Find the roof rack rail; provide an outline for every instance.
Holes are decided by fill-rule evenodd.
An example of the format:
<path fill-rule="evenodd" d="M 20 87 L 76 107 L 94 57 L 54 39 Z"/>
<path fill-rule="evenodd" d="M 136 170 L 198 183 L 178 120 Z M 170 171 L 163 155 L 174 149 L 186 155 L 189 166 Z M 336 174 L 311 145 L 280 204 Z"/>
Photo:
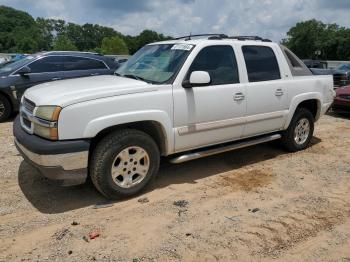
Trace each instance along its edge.
<path fill-rule="evenodd" d="M 206 36 L 210 37 L 207 39 L 219 39 L 228 38 L 228 36 L 224 34 L 220 34 L 221 33 L 217 34 L 201 34 L 189 35 L 176 38 L 173 40 L 181 40 L 179 39 L 191 40 L 192 37 L 199 37 Z"/>
<path fill-rule="evenodd" d="M 267 42 L 273 42 L 269 39 L 265 39 L 261 37 L 257 36 L 231 36 L 227 38 L 231 39 L 235 39 L 243 41 L 248 40 L 258 41 Z"/>
<path fill-rule="evenodd" d="M 101 54 L 96 52 L 82 51 L 63 51 L 56 50 L 52 51 L 42 51 L 42 53 L 47 53 L 45 54 L 54 53 L 75 53 L 86 54 L 97 55 L 101 55 Z"/>

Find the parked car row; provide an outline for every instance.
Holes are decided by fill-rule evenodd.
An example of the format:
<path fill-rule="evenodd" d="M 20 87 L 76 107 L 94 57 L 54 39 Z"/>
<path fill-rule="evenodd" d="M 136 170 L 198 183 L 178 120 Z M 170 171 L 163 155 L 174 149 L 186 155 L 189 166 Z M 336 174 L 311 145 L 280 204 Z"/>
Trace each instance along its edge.
<path fill-rule="evenodd" d="M 333 75 L 334 83 L 334 87 L 337 88 L 343 86 L 349 85 L 350 83 L 350 64 L 343 64 L 334 69 L 328 69 L 326 63 L 322 61 L 314 60 L 304 60 L 305 63 L 314 75 Z"/>
<path fill-rule="evenodd" d="M 350 113 L 350 86 L 346 86 L 344 87 L 343 87 L 336 89 L 336 95 L 332 108 L 333 111 L 341 113 Z"/>
<path fill-rule="evenodd" d="M 0 56 L 0 68 L 6 65 L 7 64 L 17 61 L 27 56 L 28 55 L 22 54 L 8 54 L 10 55 Z"/>
<path fill-rule="evenodd" d="M 108 75 L 113 74 L 115 70 L 119 67 L 119 63 L 115 59 L 94 53 L 80 52 L 72 52 L 57 51 L 53 52 L 43 52 L 28 56 L 13 62 L 7 64 L 0 68 L 0 122 L 4 121 L 9 118 L 13 112 L 18 112 L 21 98 L 25 90 L 36 85 L 47 82 L 73 78 L 100 75 Z"/>
<path fill-rule="evenodd" d="M 336 68 L 333 73 L 334 81 L 334 86 L 336 87 L 345 86 L 350 84 L 350 64 L 343 64 Z"/>

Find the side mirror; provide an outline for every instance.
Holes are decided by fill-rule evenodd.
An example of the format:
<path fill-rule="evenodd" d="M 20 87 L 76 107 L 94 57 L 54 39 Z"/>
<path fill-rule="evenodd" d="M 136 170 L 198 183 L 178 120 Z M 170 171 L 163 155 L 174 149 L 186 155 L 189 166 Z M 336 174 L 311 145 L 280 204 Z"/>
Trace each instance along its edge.
<path fill-rule="evenodd" d="M 20 75 L 23 76 L 27 75 L 31 73 L 31 69 L 27 66 L 25 66 L 18 71 L 16 72 Z"/>
<path fill-rule="evenodd" d="M 195 71 L 191 73 L 189 80 L 185 80 L 183 83 L 183 87 L 188 88 L 195 86 L 204 86 L 210 84 L 211 80 L 209 73 L 205 71 Z"/>

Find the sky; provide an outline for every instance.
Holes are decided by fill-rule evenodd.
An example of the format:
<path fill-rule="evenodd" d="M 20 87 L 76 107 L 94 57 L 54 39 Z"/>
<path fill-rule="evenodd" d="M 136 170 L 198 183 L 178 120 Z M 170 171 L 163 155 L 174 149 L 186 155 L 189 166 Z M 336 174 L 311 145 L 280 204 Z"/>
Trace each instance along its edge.
<path fill-rule="evenodd" d="M 199 33 L 224 33 L 230 35 L 257 35 L 277 41 L 286 37 L 286 32 L 298 22 L 314 18 L 326 23 L 336 23 L 342 26 L 350 27 L 350 0 L 217 0 L 0 0 L 0 5 L 10 6 L 27 12 L 34 17 L 59 18 L 67 21 L 81 24 L 88 23 L 94 23 L 111 27 L 124 34 L 136 35 L 145 29 L 150 29 L 173 37 Z"/>

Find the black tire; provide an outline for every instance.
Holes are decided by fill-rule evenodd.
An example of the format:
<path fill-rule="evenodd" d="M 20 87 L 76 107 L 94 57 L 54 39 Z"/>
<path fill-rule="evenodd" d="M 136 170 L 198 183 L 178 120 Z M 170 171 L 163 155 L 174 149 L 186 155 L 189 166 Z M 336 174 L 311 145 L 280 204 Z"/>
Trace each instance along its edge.
<path fill-rule="evenodd" d="M 295 112 L 290 124 L 287 130 L 282 133 L 282 142 L 287 150 L 291 152 L 294 152 L 306 149 L 309 146 L 311 138 L 312 138 L 314 130 L 314 123 L 315 119 L 310 111 L 304 108 L 297 108 L 296 112 Z M 307 137 L 305 141 L 301 143 L 297 143 L 295 139 L 295 130 L 300 120 L 302 120 L 303 119 L 307 119 L 309 123 L 309 132 Z"/>
<path fill-rule="evenodd" d="M 12 107 L 10 102 L 5 96 L 0 94 L 0 123 L 5 121 L 11 116 L 12 112 Z"/>
<path fill-rule="evenodd" d="M 90 176 L 93 183 L 97 190 L 109 199 L 119 199 L 134 195 L 142 191 L 155 177 L 158 172 L 160 160 L 159 148 L 152 138 L 147 134 L 138 130 L 128 129 L 123 130 L 119 130 L 112 133 L 103 138 L 97 145 L 92 154 L 89 166 Z M 140 147 L 148 154 L 149 160 L 149 169 L 141 182 L 129 188 L 123 188 L 113 181 L 111 167 L 115 165 L 116 157 L 124 150 L 130 147 Z"/>

